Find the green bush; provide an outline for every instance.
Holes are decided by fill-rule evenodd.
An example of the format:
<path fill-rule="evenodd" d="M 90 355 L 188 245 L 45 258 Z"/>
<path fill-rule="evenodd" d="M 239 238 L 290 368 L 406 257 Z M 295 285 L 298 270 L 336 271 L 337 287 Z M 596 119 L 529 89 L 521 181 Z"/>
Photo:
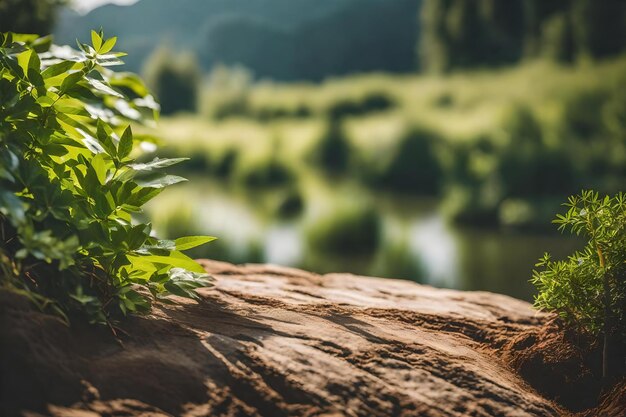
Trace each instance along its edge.
<path fill-rule="evenodd" d="M 207 285 L 207 276 L 199 265 L 181 252 L 207 242 L 214 238 L 197 236 L 170 240 L 160 240 L 152 236 L 150 223 L 140 223 L 134 216 L 144 204 L 169 186 L 185 179 L 160 173 L 161 169 L 179 162 L 184 158 L 155 160 L 143 163 L 136 162 L 132 156 L 137 152 L 129 121 L 142 121 L 145 115 L 156 115 L 158 106 L 137 76 L 132 74 L 112 72 L 108 67 L 122 63 L 118 58 L 124 54 L 111 52 L 117 38 L 104 39 L 101 33 L 92 32 L 92 45 L 80 44 L 80 51 L 50 45 L 50 39 L 30 35 L 0 34 L 0 283 L 28 296 L 42 308 L 49 308 L 65 317 L 72 311 L 84 312 L 92 322 L 108 322 L 118 312 L 148 312 L 152 301 L 172 294 L 194 298 L 194 288 Z"/>
<path fill-rule="evenodd" d="M 208 113 L 209 117 L 218 120 L 223 120 L 232 117 L 248 117 L 250 113 L 249 105 L 245 97 L 230 97 L 219 100 L 215 100 L 217 103 L 211 103 L 211 107 L 203 112 Z"/>
<path fill-rule="evenodd" d="M 564 100 L 563 106 L 564 108 L 562 117 L 560 121 L 562 128 L 567 135 L 588 141 L 593 140 L 596 135 L 603 132 L 604 128 L 603 119 L 601 115 L 603 107 L 609 97 L 608 92 L 598 89 L 592 89 L 570 93 Z"/>
<path fill-rule="evenodd" d="M 417 282 L 424 282 L 427 275 L 427 271 L 420 258 L 413 253 L 408 242 L 400 240 L 381 245 L 381 249 L 377 252 L 372 266 L 368 273 L 374 276 L 402 279 L 408 279 Z"/>
<path fill-rule="evenodd" d="M 277 159 L 271 158 L 267 162 L 263 161 L 255 164 L 246 165 L 246 168 L 241 170 L 236 176 L 238 180 L 248 187 L 267 187 L 288 184 L 293 181 L 294 175 L 291 170 Z"/>
<path fill-rule="evenodd" d="M 343 127 L 341 121 L 336 119 L 331 119 L 328 123 L 326 127 L 311 154 L 312 162 L 330 172 L 340 172 L 345 170 L 348 166 L 350 158 L 350 146 Z"/>
<path fill-rule="evenodd" d="M 562 140 L 555 144 L 548 144 L 543 126 L 528 107 L 521 105 L 511 105 L 502 121 L 502 128 L 496 133 L 473 141 L 467 144 L 455 144 L 447 148 L 449 162 L 444 170 L 448 175 L 445 197 L 445 207 L 448 214 L 456 221 L 472 223 L 480 222 L 518 227 L 544 227 L 544 221 L 558 206 L 553 197 L 563 192 L 570 192 L 583 186 L 579 167 L 575 165 L 574 151 L 570 149 L 571 141 Z"/>
<path fill-rule="evenodd" d="M 275 211 L 276 215 L 282 218 L 288 218 L 293 217 L 299 214 L 303 211 L 305 203 L 301 192 L 295 187 L 291 187 L 279 195 L 278 201 L 275 207 Z"/>
<path fill-rule="evenodd" d="M 254 116 L 256 119 L 262 122 L 270 122 L 278 119 L 285 118 L 305 119 L 311 117 L 313 113 L 310 107 L 304 104 L 301 104 L 294 107 L 281 106 L 275 105 L 276 106 L 268 105 L 253 110 Z"/>
<path fill-rule="evenodd" d="M 440 139 L 432 133 L 421 129 L 413 129 L 403 137 L 393 156 L 381 174 L 377 185 L 391 188 L 399 191 L 408 192 L 419 195 L 435 195 L 440 190 L 442 171 L 439 161 L 435 153 L 435 145 Z"/>
<path fill-rule="evenodd" d="M 373 253 L 380 243 L 382 231 L 380 215 L 374 208 L 366 204 L 359 204 L 354 202 L 345 205 L 307 224 L 305 232 L 306 238 L 310 248 L 321 253 L 339 253 L 349 255 L 356 255 Z"/>
<path fill-rule="evenodd" d="M 563 215 L 557 215 L 555 222 L 561 231 L 569 229 L 572 233 L 583 236 L 588 240 L 584 249 L 573 254 L 567 260 L 553 261 L 548 253 L 535 265 L 541 269 L 533 272 L 532 282 L 537 288 L 539 292 L 535 300 L 535 306 L 543 310 L 555 312 L 566 321 L 574 326 L 581 332 L 604 338 L 604 355 L 603 376 L 618 375 L 623 366 L 624 350 L 626 342 L 626 197 L 622 192 L 612 197 L 600 197 L 597 192 L 583 191 L 580 195 L 572 196 L 565 205 L 569 210 Z"/>
<path fill-rule="evenodd" d="M 571 158 L 562 151 L 547 149 L 543 145 L 534 146 L 527 142 L 525 143 L 518 143 L 508 148 L 503 154 L 499 162 L 498 174 L 503 184 L 507 196 L 521 197 L 544 196 L 551 196 L 563 192 L 568 192 L 580 186 Z"/>
<path fill-rule="evenodd" d="M 244 159 L 239 159 L 236 164 L 233 179 L 249 187 L 270 187 L 290 184 L 294 182 L 295 178 L 295 172 L 282 160 L 278 156 L 278 152 L 280 145 L 280 141 L 275 138 L 268 152 L 264 155 L 260 155 L 256 158 Z"/>
<path fill-rule="evenodd" d="M 497 163 L 495 156 L 495 146 L 489 138 L 479 138 L 473 143 L 467 143 L 449 144 L 445 147 L 442 159 L 446 164 L 442 164 L 446 178 L 443 196 L 442 209 L 446 216 L 455 222 L 476 225 L 493 225 L 497 222 L 498 206 L 503 198 L 502 185 L 494 171 Z"/>
<path fill-rule="evenodd" d="M 545 225 L 549 223 L 553 216 L 554 211 L 559 207 L 560 201 L 556 197 L 549 197 L 522 199 L 524 198 L 507 198 L 499 204 L 498 213 L 499 224 L 507 227 L 528 230 L 534 229 L 541 230 L 545 229 Z"/>
<path fill-rule="evenodd" d="M 445 215 L 454 222 L 476 226 L 493 226 L 498 218 L 498 206 L 501 197 L 499 187 L 492 182 L 488 182 L 481 184 L 454 184 L 447 187 L 442 204 L 442 210 Z"/>
<path fill-rule="evenodd" d="M 219 177 L 226 177 L 230 176 L 233 172 L 237 164 L 239 157 L 238 151 L 234 148 L 231 148 L 221 154 L 221 158 L 215 161 L 214 173 Z"/>
<path fill-rule="evenodd" d="M 389 94 L 383 91 L 372 91 L 359 98 L 342 98 L 330 104 L 327 110 L 328 117 L 332 120 L 342 119 L 349 116 L 361 116 L 373 112 L 387 110 L 395 106 L 395 101 Z"/>

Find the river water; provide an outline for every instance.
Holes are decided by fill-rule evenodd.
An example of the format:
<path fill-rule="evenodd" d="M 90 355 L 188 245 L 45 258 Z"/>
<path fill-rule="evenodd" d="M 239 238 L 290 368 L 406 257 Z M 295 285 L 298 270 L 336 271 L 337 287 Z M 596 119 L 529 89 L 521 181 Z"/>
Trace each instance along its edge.
<path fill-rule="evenodd" d="M 320 273 L 342 272 L 412 280 L 433 286 L 468 290 L 483 290 L 502 293 L 531 301 L 534 290 L 529 281 L 536 261 L 546 251 L 561 259 L 582 246 L 580 241 L 557 232 L 527 233 L 510 230 L 463 227 L 446 222 L 436 200 L 379 193 L 375 195 L 351 183 L 316 180 L 304 186 L 302 211 L 291 216 L 277 215 L 275 207 L 283 192 L 279 190 L 243 190 L 232 185 L 194 177 L 190 182 L 172 187 L 149 204 L 148 212 L 160 236 L 171 238 L 186 234 L 206 234 L 217 236 L 219 240 L 191 253 L 192 256 L 219 259 L 238 263 L 259 262 L 298 267 Z M 321 250 L 312 247 L 309 236 L 317 227 L 316 219 L 327 219 L 347 205 L 372 208 L 377 214 L 379 221 L 377 244 L 372 248 L 355 253 L 341 249 Z M 343 233 L 359 232 L 347 230 Z"/>

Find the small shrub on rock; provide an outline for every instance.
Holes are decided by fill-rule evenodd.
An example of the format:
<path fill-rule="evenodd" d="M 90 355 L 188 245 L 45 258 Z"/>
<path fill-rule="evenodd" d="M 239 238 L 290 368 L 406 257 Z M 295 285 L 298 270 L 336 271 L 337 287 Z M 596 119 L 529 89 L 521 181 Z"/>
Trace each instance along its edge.
<path fill-rule="evenodd" d="M 572 196 L 565 205 L 569 210 L 564 214 L 559 214 L 554 221 L 562 232 L 568 229 L 573 233 L 584 236 L 588 240 L 584 249 L 575 253 L 565 260 L 553 261 L 548 253 L 536 264 L 540 269 L 534 272 L 531 281 L 540 291 L 535 300 L 535 306 L 541 309 L 555 312 L 568 323 L 574 326 L 579 332 L 586 333 L 603 340 L 603 375 L 607 377 L 622 374 L 624 370 L 624 348 L 626 340 L 626 194 L 620 193 L 612 197 L 608 196 L 600 197 L 598 193 L 593 191 L 583 191 L 580 195 Z"/>

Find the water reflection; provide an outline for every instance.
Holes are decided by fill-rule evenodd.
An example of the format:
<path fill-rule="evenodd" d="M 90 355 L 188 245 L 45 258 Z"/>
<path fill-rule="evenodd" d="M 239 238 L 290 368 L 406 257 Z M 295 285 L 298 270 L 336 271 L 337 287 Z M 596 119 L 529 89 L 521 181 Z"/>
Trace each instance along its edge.
<path fill-rule="evenodd" d="M 303 268 L 321 273 L 342 272 L 408 279 L 436 286 L 469 290 L 486 290 L 508 294 L 519 298 L 530 299 L 534 290 L 528 282 L 534 263 L 545 250 L 561 258 L 580 246 L 580 242 L 554 234 L 548 235 L 519 234 L 508 231 L 459 228 L 447 223 L 438 212 L 436 202 L 390 195 L 367 196 L 365 191 L 341 184 L 321 181 L 306 190 L 317 190 L 305 198 L 304 211 L 295 217 L 282 220 L 273 208 L 277 190 L 246 192 L 214 181 L 196 179 L 158 196 L 147 208 L 158 234 L 169 238 L 187 234 L 209 234 L 218 236 L 219 240 L 191 253 L 194 257 L 206 257 L 234 262 L 264 262 Z M 367 244 L 359 246 L 365 239 Z"/>
<path fill-rule="evenodd" d="M 427 283 L 432 285 L 449 287 L 454 288 L 459 286 L 458 280 L 461 274 L 458 268 L 458 253 L 459 249 L 453 233 L 440 215 L 433 213 L 428 213 L 422 218 L 416 219 L 410 227 L 410 247 L 413 254 L 420 259 L 424 267 L 426 273 L 425 278 Z"/>
<path fill-rule="evenodd" d="M 300 233 L 296 224 L 292 223 L 271 225 L 265 234 L 264 247 L 264 262 L 282 265 L 297 265 L 302 262 L 304 250 Z"/>

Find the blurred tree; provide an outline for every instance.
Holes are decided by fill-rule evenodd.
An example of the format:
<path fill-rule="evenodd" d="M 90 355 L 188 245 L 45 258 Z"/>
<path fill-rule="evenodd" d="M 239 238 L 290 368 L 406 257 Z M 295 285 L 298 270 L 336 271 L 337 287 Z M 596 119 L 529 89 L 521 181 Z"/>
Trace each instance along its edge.
<path fill-rule="evenodd" d="M 512 0 L 508 1 L 486 0 L 425 0 L 420 16 L 422 32 L 418 48 L 422 68 L 428 71 L 440 72 L 460 68 L 514 63 L 525 57 L 543 56 L 561 62 L 572 62 L 582 59 L 604 58 L 626 50 L 626 1 L 620 0 Z"/>
<path fill-rule="evenodd" d="M 326 77 L 351 73 L 382 70 L 393 72 L 407 72 L 415 69 L 415 59 L 414 50 L 418 31 L 416 15 L 422 1 L 417 0 L 363 0 L 356 2 L 357 6 L 347 8 L 327 18 L 318 19 L 300 27 L 292 36 L 295 53 L 294 64 L 296 73 L 300 79 L 320 80 Z"/>
<path fill-rule="evenodd" d="M 549 22 L 561 13 L 568 8 L 568 4 L 573 0 L 556 0 L 548 1 L 524 0 L 524 23 L 525 27 L 524 40 L 524 56 L 530 57 L 535 56 L 545 53 L 544 46 L 545 46 L 544 39 L 546 22 Z M 554 52 L 554 46 L 548 47 Z M 558 26 L 558 23 L 553 23 L 552 26 Z M 556 28 L 551 31 L 556 32 Z"/>
<path fill-rule="evenodd" d="M 488 48 L 484 53 L 487 58 L 491 55 L 491 61 L 495 60 L 503 62 L 511 62 L 520 58 L 525 27 L 524 26 L 524 0 L 516 0 L 503 2 L 498 0 L 484 0 L 480 2 L 479 13 L 483 22 L 484 28 L 483 38 L 487 44 Z"/>
<path fill-rule="evenodd" d="M 581 185 L 577 179 L 571 156 L 567 149 L 551 147 L 547 144 L 540 124 L 532 110 L 522 105 L 516 105 L 509 109 L 505 117 L 502 134 L 506 140 L 506 145 L 501 149 L 496 173 L 500 177 L 505 197 L 525 197 L 529 198 L 543 196 L 547 197 L 575 191 Z"/>
<path fill-rule="evenodd" d="M 350 144 L 343 127 L 341 118 L 330 118 L 328 123 L 319 141 L 311 154 L 312 161 L 330 172 L 342 172 L 347 168 L 350 160 Z"/>
<path fill-rule="evenodd" d="M 381 174 L 380 181 L 381 186 L 405 192 L 411 192 L 418 195 L 435 195 L 440 191 L 441 179 L 443 173 L 435 152 L 435 144 L 442 141 L 435 134 L 423 129 L 415 128 L 407 133 L 397 148 L 394 154 Z"/>
<path fill-rule="evenodd" d="M 463 67 L 470 66 L 477 58 L 483 42 L 483 31 L 481 25 L 481 20 L 478 14 L 478 10 L 475 5 L 464 0 L 453 0 L 449 5 L 448 11 L 445 22 L 448 40 L 448 45 L 450 58 L 449 63 L 456 67 Z"/>
<path fill-rule="evenodd" d="M 575 0 L 572 9 L 572 19 L 574 23 L 574 34 L 579 54 L 585 57 L 599 58 L 616 54 L 622 52 L 626 46 L 626 1 L 620 0 Z"/>
<path fill-rule="evenodd" d="M 434 72 L 441 72 L 450 68 L 450 53 L 447 48 L 448 42 L 448 36 L 445 21 L 445 17 L 451 2 L 450 0 L 425 0 L 421 10 L 421 35 L 418 50 L 418 54 L 420 65 L 423 69 Z"/>
<path fill-rule="evenodd" d="M 41 35 L 48 35 L 52 30 L 58 7 L 66 3 L 68 0 L 0 0 L 0 30 L 5 32 L 10 31 L 18 33 L 33 33 Z"/>
<path fill-rule="evenodd" d="M 505 2 L 490 0 L 469 1 L 465 0 L 425 0 L 421 13 L 421 25 L 422 31 L 418 49 L 418 54 L 424 70 L 438 72 L 459 68 L 481 65 L 496 65 L 513 62 L 520 58 L 524 26 L 523 15 L 524 8 L 523 0 L 512 0 Z"/>
<path fill-rule="evenodd" d="M 543 25 L 542 42 L 540 49 L 540 55 L 544 56 L 552 60 L 560 62 L 572 62 L 575 60 L 576 50 L 573 37 L 573 29 L 571 16 L 566 13 L 560 13 L 547 20 Z"/>
<path fill-rule="evenodd" d="M 543 55 L 562 62 L 570 62 L 578 59 L 601 58 L 617 54 L 626 49 L 626 2 L 619 0 L 556 0 L 548 2 L 536 0 L 527 0 L 526 15 L 528 34 L 526 41 L 526 56 L 533 56 Z"/>
<path fill-rule="evenodd" d="M 176 55 L 166 45 L 156 49 L 145 63 L 143 73 L 147 83 L 152 89 L 160 101 L 162 114 L 170 114 L 182 111 L 195 111 L 197 106 L 197 94 L 200 78 L 200 71 L 194 54 L 189 51 Z"/>

